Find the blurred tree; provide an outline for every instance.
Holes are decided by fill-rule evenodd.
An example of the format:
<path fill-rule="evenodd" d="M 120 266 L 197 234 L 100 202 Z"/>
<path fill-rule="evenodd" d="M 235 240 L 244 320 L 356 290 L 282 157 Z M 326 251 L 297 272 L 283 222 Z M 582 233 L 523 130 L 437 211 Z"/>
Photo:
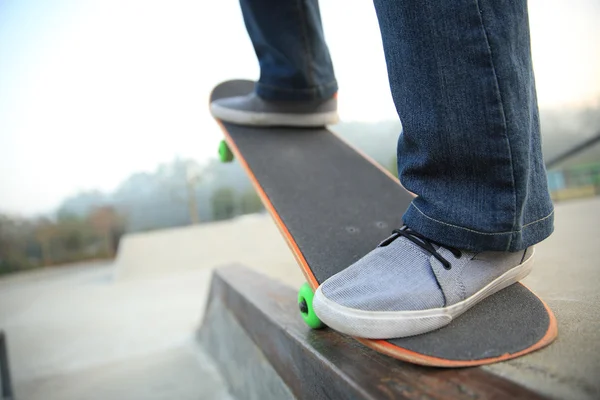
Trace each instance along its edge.
<path fill-rule="evenodd" d="M 52 264 L 51 240 L 56 233 L 56 227 L 49 219 L 45 218 L 41 218 L 37 223 L 36 231 L 35 235 L 40 244 L 42 256 L 42 265 L 46 266 Z"/>
<path fill-rule="evenodd" d="M 110 200 L 107 195 L 97 190 L 93 190 L 89 191 L 82 191 L 75 195 L 65 199 L 59 207 L 56 213 L 57 218 L 60 219 L 64 216 L 70 216 L 74 215 L 83 218 L 91 212 L 96 207 L 109 203 Z"/>
<path fill-rule="evenodd" d="M 124 222 L 123 218 L 119 215 L 114 207 L 106 206 L 102 207 L 99 207 L 92 211 L 89 216 L 88 219 L 96 234 L 102 239 L 104 253 L 110 257 L 114 257 L 116 254 L 116 249 L 119 237 L 123 229 Z"/>
<path fill-rule="evenodd" d="M 213 193 L 212 198 L 213 220 L 220 220 L 232 218 L 235 214 L 235 194 L 232 189 L 223 187 L 224 188 L 220 188 Z"/>
<path fill-rule="evenodd" d="M 50 235 L 49 244 L 49 250 L 53 264 L 59 264 L 81 260 L 87 258 L 86 251 L 87 246 L 95 240 L 92 228 L 85 218 L 74 215 L 67 214 L 59 217 L 53 227 L 54 228 Z"/>
<path fill-rule="evenodd" d="M 398 157 L 394 156 L 387 166 L 388 171 L 389 171 L 396 177 L 398 177 L 398 171 L 397 158 Z"/>
<path fill-rule="evenodd" d="M 240 198 L 240 210 L 242 214 L 246 214 L 255 213 L 260 211 L 264 208 L 259 196 L 258 196 L 254 190 L 247 190 Z"/>
<path fill-rule="evenodd" d="M 10 272 L 20 268 L 24 260 L 20 259 L 17 248 L 18 244 L 15 237 L 16 226 L 15 222 L 9 216 L 0 215 L 0 274 Z"/>
<path fill-rule="evenodd" d="M 15 218 L 4 215 L 0 215 L 0 273 L 5 272 L 9 272 L 34 267 L 39 265 L 41 256 L 40 246 L 36 243 L 35 231 L 36 227 L 32 221 L 20 218 Z"/>
<path fill-rule="evenodd" d="M 200 222 L 197 198 L 197 187 L 201 180 L 201 171 L 199 167 L 195 162 L 189 161 L 187 165 L 187 174 L 186 178 L 187 182 L 188 206 L 190 216 L 190 220 L 191 224 L 197 224 Z"/>

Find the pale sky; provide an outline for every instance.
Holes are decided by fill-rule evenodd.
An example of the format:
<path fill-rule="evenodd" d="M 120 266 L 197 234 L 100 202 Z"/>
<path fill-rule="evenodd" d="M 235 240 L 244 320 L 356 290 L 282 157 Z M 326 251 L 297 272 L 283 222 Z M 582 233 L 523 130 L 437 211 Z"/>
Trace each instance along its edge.
<path fill-rule="evenodd" d="M 159 163 L 171 161 L 175 156 L 197 159 L 201 163 L 215 156 L 221 133 L 208 111 L 208 96 L 213 86 L 223 80 L 239 78 L 255 79 L 258 75 L 258 66 L 242 20 L 237 0 L 202 1 L 102 0 L 4 0 L 0 2 L 0 212 L 28 214 L 53 210 L 65 197 L 86 189 L 112 190 L 134 171 L 153 171 Z M 600 99 L 600 7 L 597 0 L 531 0 L 529 4 L 533 53 L 540 107 L 557 107 L 587 104 Z M 342 120 L 378 121 L 397 118 L 390 94 L 380 35 L 372 2 L 364 0 L 320 0 L 326 36 L 340 87 L 340 115 Z"/>

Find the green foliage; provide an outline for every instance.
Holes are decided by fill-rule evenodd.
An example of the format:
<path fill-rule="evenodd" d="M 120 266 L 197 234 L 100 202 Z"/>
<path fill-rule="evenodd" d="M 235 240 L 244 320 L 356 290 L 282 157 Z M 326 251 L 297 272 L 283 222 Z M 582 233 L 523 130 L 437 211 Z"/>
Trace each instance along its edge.
<path fill-rule="evenodd" d="M 36 261 L 35 256 L 39 254 L 35 245 L 34 226 L 28 221 L 21 219 L 13 219 L 7 216 L 0 215 L 0 274 L 15 271 L 21 269 L 27 269 L 35 266 Z"/>
<path fill-rule="evenodd" d="M 211 199 L 213 214 L 213 220 L 219 220 L 228 219 L 235 216 L 236 207 L 235 194 L 232 189 L 224 187 L 215 191 Z"/>
<path fill-rule="evenodd" d="M 397 158 L 398 157 L 394 156 L 387 166 L 388 171 L 389 171 L 396 177 L 398 177 L 398 169 Z"/>
<path fill-rule="evenodd" d="M 87 216 L 82 217 L 68 213 L 62 213 L 58 214 L 55 221 L 49 219 L 27 220 L 0 215 L 0 274 L 18 271 L 46 265 L 61 264 L 85 260 L 110 257 L 114 256 L 116 245 L 122 232 L 122 219 L 109 206 L 92 210 Z"/>
<path fill-rule="evenodd" d="M 248 190 L 241 196 L 240 201 L 240 208 L 242 214 L 249 214 L 259 212 L 264 209 L 263 205 L 259 197 L 254 190 Z"/>

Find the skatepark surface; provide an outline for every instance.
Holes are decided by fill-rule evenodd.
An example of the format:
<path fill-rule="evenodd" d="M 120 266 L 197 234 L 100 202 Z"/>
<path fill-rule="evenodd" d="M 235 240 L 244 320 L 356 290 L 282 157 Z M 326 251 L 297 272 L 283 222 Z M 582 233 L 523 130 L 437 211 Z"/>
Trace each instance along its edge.
<path fill-rule="evenodd" d="M 121 243 L 117 259 L 111 263 L 95 263 L 49 268 L 0 278 L 0 329 L 6 331 L 15 399 L 99 399 L 112 398 L 135 399 L 231 399 L 214 362 L 195 344 L 194 334 L 202 320 L 212 272 L 215 268 L 237 262 L 296 288 L 305 281 L 291 253 L 268 215 L 256 214 L 227 221 L 125 236 Z M 559 326 L 559 337 L 554 344 L 530 355 L 483 368 L 553 398 L 591 399 L 600 397 L 600 295 L 598 289 L 600 282 L 600 197 L 556 204 L 556 232 L 537 247 L 537 258 L 533 273 L 523 281 L 547 302 L 555 313 Z"/>

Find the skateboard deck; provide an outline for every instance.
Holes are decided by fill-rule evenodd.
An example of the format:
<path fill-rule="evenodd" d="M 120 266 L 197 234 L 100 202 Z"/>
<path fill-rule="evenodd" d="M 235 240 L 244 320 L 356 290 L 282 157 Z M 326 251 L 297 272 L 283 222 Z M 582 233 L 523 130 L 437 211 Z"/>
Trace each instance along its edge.
<path fill-rule="evenodd" d="M 247 127 L 217 120 L 225 137 L 220 149 L 222 160 L 230 160 L 234 157 L 244 168 L 266 208 L 287 242 L 313 291 L 326 279 L 349 266 L 373 249 L 395 229 L 402 226 L 402 216 L 414 196 L 404 189 L 396 178 L 365 155 L 325 128 Z M 462 367 L 488 364 L 524 355 L 551 343 L 557 335 L 556 321 L 552 312 L 544 302 L 522 284 L 516 283 L 485 299 L 443 328 L 421 335 L 386 340 L 356 339 L 370 348 L 398 359 L 416 364 L 444 367 Z M 221 83 L 213 89 L 209 100 L 248 94 L 254 89 L 254 82 L 245 80 L 234 80 Z"/>

